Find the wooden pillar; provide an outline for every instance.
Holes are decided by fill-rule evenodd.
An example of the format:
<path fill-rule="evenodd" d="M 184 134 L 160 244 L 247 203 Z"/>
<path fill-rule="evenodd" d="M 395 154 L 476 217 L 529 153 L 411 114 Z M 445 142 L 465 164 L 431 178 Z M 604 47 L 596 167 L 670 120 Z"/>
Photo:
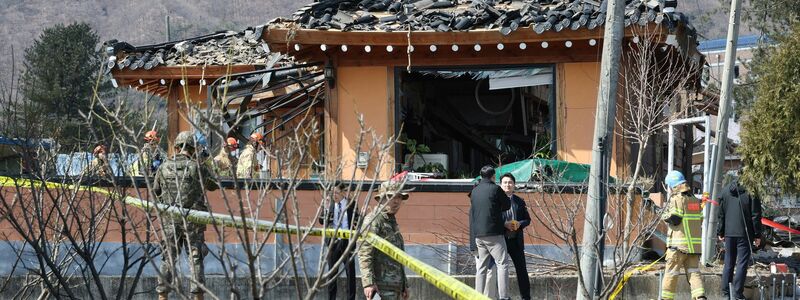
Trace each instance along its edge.
<path fill-rule="evenodd" d="M 324 106 L 324 130 L 325 148 L 322 152 L 325 158 L 326 171 L 325 171 L 326 177 L 330 178 L 335 175 L 335 171 L 340 161 L 340 150 L 341 146 L 340 142 L 339 119 L 339 114 L 338 95 L 335 82 L 335 85 L 326 84 L 326 94 Z M 339 70 L 337 60 L 332 60 L 329 62 L 333 65 L 335 77 L 339 79 Z"/>

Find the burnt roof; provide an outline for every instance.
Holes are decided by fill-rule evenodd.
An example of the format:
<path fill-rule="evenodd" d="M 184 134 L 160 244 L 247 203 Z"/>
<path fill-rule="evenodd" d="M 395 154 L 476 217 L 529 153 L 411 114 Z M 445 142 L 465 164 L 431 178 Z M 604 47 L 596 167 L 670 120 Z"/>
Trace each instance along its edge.
<path fill-rule="evenodd" d="M 278 60 L 275 66 L 288 65 L 294 62 L 293 58 L 284 56 L 276 59 L 277 53 L 271 51 L 262 37 L 266 26 L 319 30 L 392 32 L 409 30 L 437 32 L 481 30 L 496 30 L 505 36 L 516 30 L 532 30 L 538 33 L 549 31 L 558 32 L 565 30 L 593 29 L 604 25 L 606 14 L 607 0 L 390 0 L 320 0 L 302 7 L 290 19 L 278 18 L 265 25 L 248 28 L 242 31 L 224 31 L 182 40 L 150 45 L 138 46 L 115 40 L 106 41 L 105 46 L 109 58 L 106 64 L 108 73 L 113 69 L 123 70 L 150 69 L 160 66 L 185 66 L 266 65 Z M 695 31 L 684 14 L 673 12 L 678 0 L 625 0 L 625 26 L 637 25 L 660 24 L 671 30 L 683 25 L 690 41 L 696 39 Z"/>
<path fill-rule="evenodd" d="M 111 40 L 104 43 L 109 58 L 106 64 L 106 70 L 119 69 L 135 70 L 140 68 L 147 70 L 160 66 L 193 66 L 216 65 L 265 65 L 272 61 L 279 61 L 278 65 L 291 63 L 290 58 L 285 57 L 275 58 L 279 53 L 271 52 L 268 46 L 261 38 L 263 26 L 248 28 L 240 32 L 230 31 L 222 31 L 211 34 L 188 39 L 150 45 L 138 46 L 133 46 L 128 43 L 115 40 Z"/>
<path fill-rule="evenodd" d="M 489 29 L 498 30 L 502 34 L 507 35 L 516 30 L 533 30 L 538 33 L 549 31 L 576 30 L 583 28 L 593 29 L 603 25 L 606 15 L 607 0 L 496 0 L 325 0 L 320 0 L 303 7 L 293 14 L 291 19 L 277 19 L 271 22 L 273 26 L 277 25 L 298 26 L 305 29 L 352 31 L 436 31 L 441 32 Z M 686 34 L 695 35 L 694 28 L 690 25 L 686 16 L 678 12 L 673 12 L 678 0 L 625 0 L 625 25 L 639 24 L 643 26 L 652 23 L 664 24 L 672 30 L 679 24 L 685 24 L 688 29 Z"/>

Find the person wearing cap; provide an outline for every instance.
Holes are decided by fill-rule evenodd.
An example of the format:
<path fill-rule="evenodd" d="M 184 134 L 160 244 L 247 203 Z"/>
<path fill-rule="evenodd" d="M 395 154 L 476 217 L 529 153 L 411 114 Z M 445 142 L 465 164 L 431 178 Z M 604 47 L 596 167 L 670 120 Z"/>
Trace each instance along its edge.
<path fill-rule="evenodd" d="M 178 134 L 174 142 L 175 154 L 171 159 L 167 159 L 156 172 L 153 188 L 153 192 L 159 203 L 197 211 L 208 211 L 207 201 L 204 196 L 205 190 L 213 191 L 219 188 L 211 172 L 198 156 L 197 150 L 200 146 L 192 133 L 188 131 L 183 131 Z M 201 287 L 204 282 L 204 257 L 209 253 L 204 241 L 205 224 L 190 223 L 186 218 L 168 215 L 163 215 L 160 220 L 164 238 L 161 240 L 162 260 L 159 270 L 157 290 L 159 300 L 166 300 L 174 286 L 172 281 L 176 265 L 182 249 L 188 248 L 188 255 L 190 262 L 190 268 L 193 279 L 190 283 L 190 290 L 195 300 L 203 299 L 204 291 Z"/>
<path fill-rule="evenodd" d="M 749 193 L 739 182 L 738 178 L 734 178 L 725 188 L 718 199 L 720 207 L 717 218 L 718 227 L 717 232 L 719 240 L 723 242 L 725 251 L 721 285 L 722 295 L 726 298 L 730 298 L 730 293 L 733 292 L 734 299 L 745 299 L 743 292 L 747 274 L 747 270 L 752 260 L 753 247 L 759 247 L 762 241 L 761 237 L 762 225 L 761 227 L 762 212 L 761 201 L 758 195 Z M 734 291 L 729 290 L 731 281 L 733 285 Z"/>
<path fill-rule="evenodd" d="M 257 158 L 257 152 L 261 146 L 263 148 L 263 135 L 257 132 L 251 134 L 248 143 L 240 155 L 237 165 L 236 174 L 238 178 L 251 178 L 258 177 L 260 170 L 260 165 Z"/>
<path fill-rule="evenodd" d="M 401 299 L 408 299 L 409 294 L 407 280 L 403 265 L 392 259 L 366 241 L 358 250 L 359 264 L 362 280 L 363 291 L 366 299 L 373 299 L 377 294 L 382 299 L 390 300 Z M 367 215 L 361 227 L 364 232 L 368 231 L 386 240 L 401 250 L 404 250 L 404 241 L 395 216 L 409 195 L 406 191 L 401 190 L 402 186 L 401 182 L 388 181 L 381 184 L 378 193 L 374 198 L 379 203 L 375 210 Z"/>
<path fill-rule="evenodd" d="M 232 137 L 228 137 L 225 144 L 221 148 L 219 152 L 213 159 L 213 164 L 215 172 L 218 176 L 223 177 L 231 177 L 233 174 L 233 167 L 236 166 L 236 157 L 232 153 L 238 149 L 238 140 Z"/>
<path fill-rule="evenodd" d="M 160 148 L 159 143 L 160 140 L 155 130 L 146 132 L 144 137 L 145 143 L 139 153 L 140 156 L 136 164 L 132 165 L 134 169 L 132 173 L 139 176 L 147 176 L 154 175 L 156 171 L 166 157 L 166 153 Z"/>
<path fill-rule="evenodd" d="M 666 261 L 664 278 L 662 284 L 662 299 L 674 299 L 679 277 L 685 273 L 689 281 L 692 299 L 706 299 L 704 288 L 699 267 L 700 263 L 702 236 L 702 214 L 701 201 L 693 196 L 691 189 L 681 172 L 673 170 L 668 173 L 665 182 L 671 193 L 670 199 L 661 217 L 668 225 Z"/>
<path fill-rule="evenodd" d="M 93 154 L 94 158 L 86 168 L 84 171 L 87 175 L 92 176 L 104 177 L 109 176 L 113 174 L 111 170 L 107 155 L 107 149 L 105 145 L 99 144 L 93 150 Z"/>
<path fill-rule="evenodd" d="M 469 213 L 470 239 L 474 239 L 475 247 L 477 251 L 477 258 L 476 290 L 486 296 L 491 296 L 493 289 L 487 286 L 486 281 L 493 264 L 497 266 L 497 278 L 499 299 L 510 299 L 508 286 L 509 278 L 510 259 L 507 250 L 505 235 L 506 231 L 504 213 L 511 208 L 510 199 L 502 189 L 495 182 L 495 169 L 488 165 L 481 169 L 481 181 L 471 190 L 470 199 L 471 204 Z"/>

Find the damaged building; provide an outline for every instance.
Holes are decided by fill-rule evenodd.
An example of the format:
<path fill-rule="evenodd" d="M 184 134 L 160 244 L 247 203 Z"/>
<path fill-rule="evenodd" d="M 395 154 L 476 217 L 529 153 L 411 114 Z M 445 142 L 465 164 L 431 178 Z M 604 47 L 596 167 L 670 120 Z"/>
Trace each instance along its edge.
<path fill-rule="evenodd" d="M 404 170 L 411 170 L 418 180 L 406 184 L 416 190 L 398 217 L 411 252 L 425 256 L 422 245 L 447 249 L 448 240 L 436 232 L 453 232 L 464 241 L 467 231 L 452 219 L 464 219 L 470 204 L 466 196 L 481 165 L 535 161 L 529 173 L 538 171 L 536 164 L 568 163 L 578 170 L 590 162 L 606 5 L 606 0 L 472 1 L 322 0 L 306 5 L 291 16 L 238 32 L 222 32 L 180 41 L 141 46 L 113 40 L 106 44 L 110 56 L 106 66 L 118 87 L 130 87 L 163 97 L 167 101 L 169 140 L 182 130 L 189 130 L 205 115 L 226 131 L 242 140 L 253 131 L 266 133 L 272 144 L 296 128 L 303 128 L 297 115 L 311 110 L 323 133 L 314 144 L 313 156 L 340 159 L 346 166 L 342 173 L 382 181 Z M 625 44 L 638 40 L 637 29 L 652 31 L 661 49 L 680 53 L 680 63 L 702 66 L 705 60 L 697 49 L 696 33 L 686 16 L 676 11 L 677 1 L 625 1 Z M 363 155 L 356 142 L 361 129 L 358 115 L 363 115 L 364 124 L 383 137 L 399 136 L 430 148 L 422 155 L 401 144 L 396 145 L 390 167 L 372 168 L 375 158 Z M 627 176 L 632 163 L 630 142 L 617 135 L 612 140 L 611 175 L 620 178 Z M 314 181 L 331 165 L 309 166 L 300 175 L 310 184 L 300 186 L 298 193 L 312 202 L 321 199 Z M 666 140 L 654 143 L 648 172 L 659 174 L 666 169 Z M 550 256 L 554 250 L 543 237 L 526 240 L 529 252 Z M 521 197 L 534 203 L 540 190 L 520 181 Z M 689 161 L 674 166 L 688 171 L 691 166 L 691 135 L 686 136 L 689 147 L 675 150 Z M 531 224 L 529 232 L 546 231 L 546 224 Z M 214 201 L 224 201 L 221 192 L 210 193 Z M 438 261 L 433 265 L 446 269 L 448 261 Z M 569 197 L 584 197 L 578 191 Z"/>

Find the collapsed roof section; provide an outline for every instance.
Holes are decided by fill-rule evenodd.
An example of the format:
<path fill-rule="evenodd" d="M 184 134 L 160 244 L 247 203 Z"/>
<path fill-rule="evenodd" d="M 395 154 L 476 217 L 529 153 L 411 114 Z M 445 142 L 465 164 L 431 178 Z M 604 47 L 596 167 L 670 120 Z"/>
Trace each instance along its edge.
<path fill-rule="evenodd" d="M 477 30 L 481 29 L 498 30 L 503 36 L 527 27 L 539 34 L 549 31 L 575 30 L 586 28 L 590 30 L 603 25 L 606 15 L 607 0 L 431 0 L 321 0 L 303 7 L 294 14 L 291 20 L 277 19 L 271 23 L 276 24 L 294 23 L 305 29 L 352 31 L 436 31 L 440 32 Z M 636 24 L 644 26 L 650 23 L 663 24 L 672 30 L 680 24 L 689 26 L 688 34 L 695 35 L 695 31 L 684 14 L 674 11 L 678 0 L 625 0 L 625 26 Z"/>
<path fill-rule="evenodd" d="M 281 88 L 291 87 L 291 84 L 283 84 L 285 79 L 297 83 L 308 78 L 299 74 L 316 73 L 312 70 L 298 70 L 303 67 L 314 68 L 314 64 L 297 65 L 293 58 L 277 52 L 270 51 L 268 44 L 261 39 L 263 25 L 246 29 L 240 32 L 224 31 L 188 39 L 150 45 L 137 46 L 115 40 L 104 42 L 108 59 L 106 63 L 106 72 L 111 73 L 118 85 L 127 85 L 148 92 L 154 92 L 149 87 L 153 85 L 159 85 L 165 88 L 173 81 L 179 80 L 180 85 L 214 86 L 209 95 L 216 98 L 230 98 L 252 93 L 268 98 L 275 95 L 268 92 L 275 87 L 269 85 L 271 77 L 273 85 L 277 82 Z M 256 83 L 261 83 L 260 87 L 256 88 Z M 276 73 L 268 70 L 281 70 Z M 253 79 L 259 73 L 258 80 Z M 293 72 L 298 75 L 292 77 Z"/>
<path fill-rule="evenodd" d="M 324 80 L 321 68 L 316 64 L 296 64 L 293 58 L 270 50 L 267 44 L 261 38 L 263 25 L 239 32 L 225 31 L 183 40 L 144 46 L 133 46 L 128 43 L 112 40 L 105 43 L 107 57 L 106 72 L 112 73 L 114 85 L 127 86 L 173 100 L 194 92 L 183 88 L 187 86 L 200 87 L 200 92 L 209 101 L 199 104 L 218 108 L 222 115 L 222 121 L 234 130 L 233 135 L 244 136 L 238 131 L 245 122 L 267 115 L 277 116 L 281 121 L 270 123 L 280 126 L 293 119 L 306 109 L 323 102 Z M 256 128 L 264 126 L 267 133 L 275 129 L 263 122 L 256 124 Z"/>
<path fill-rule="evenodd" d="M 159 44 L 140 46 L 133 46 L 128 43 L 112 40 L 105 43 L 106 49 L 109 59 L 107 63 L 107 70 L 120 69 L 136 70 L 140 69 L 149 70 L 159 66 L 201 66 L 248 65 L 265 65 L 274 57 L 281 54 L 271 52 L 268 46 L 261 40 L 262 26 L 252 28 L 248 28 L 241 32 L 229 31 L 222 31 L 211 34 L 178 41 L 173 41 Z M 291 59 L 283 57 L 280 64 L 292 64 Z"/>

